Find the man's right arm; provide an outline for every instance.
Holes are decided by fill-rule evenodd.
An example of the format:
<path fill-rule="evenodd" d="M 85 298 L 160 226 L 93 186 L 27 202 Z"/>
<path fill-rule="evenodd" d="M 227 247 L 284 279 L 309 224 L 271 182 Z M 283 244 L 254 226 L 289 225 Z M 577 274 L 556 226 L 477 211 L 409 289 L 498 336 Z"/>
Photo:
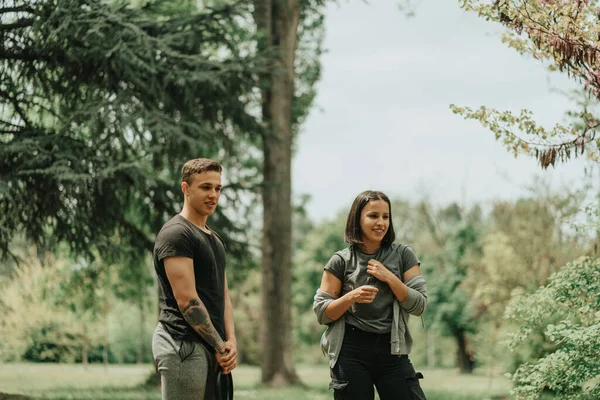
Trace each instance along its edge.
<path fill-rule="evenodd" d="M 164 259 L 165 271 L 173 292 L 176 301 L 183 316 L 190 326 L 209 344 L 218 352 L 222 353 L 226 352 L 225 344 L 213 325 L 208 312 L 205 306 L 200 299 L 196 291 L 193 264 L 193 260 L 187 257 L 168 257 Z"/>

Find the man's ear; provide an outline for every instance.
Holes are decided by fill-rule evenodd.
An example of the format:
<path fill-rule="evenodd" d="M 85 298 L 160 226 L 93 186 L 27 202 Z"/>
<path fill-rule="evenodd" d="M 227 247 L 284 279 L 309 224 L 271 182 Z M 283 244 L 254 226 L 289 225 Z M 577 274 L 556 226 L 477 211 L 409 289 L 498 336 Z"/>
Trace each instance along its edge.
<path fill-rule="evenodd" d="M 188 186 L 187 182 L 183 181 L 181 184 L 181 189 L 184 195 L 187 196 L 189 195 L 189 184 Z"/>

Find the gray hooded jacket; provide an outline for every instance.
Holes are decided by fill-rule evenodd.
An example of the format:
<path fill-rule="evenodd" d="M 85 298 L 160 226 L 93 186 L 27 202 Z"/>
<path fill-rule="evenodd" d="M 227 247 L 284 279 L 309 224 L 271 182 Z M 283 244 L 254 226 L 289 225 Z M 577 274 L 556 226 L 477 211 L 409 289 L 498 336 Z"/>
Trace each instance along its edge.
<path fill-rule="evenodd" d="M 427 302 L 426 282 L 422 275 L 416 275 L 404 283 L 409 287 L 407 297 L 401 302 L 395 300 L 393 303 L 393 317 L 391 333 L 391 354 L 398 355 L 410 353 L 413 341 L 408 328 L 408 322 L 410 314 L 419 316 L 425 311 Z M 314 298 L 313 309 L 317 317 L 318 322 L 323 325 L 327 325 L 327 329 L 323 334 L 321 340 L 321 347 L 324 353 L 329 359 L 330 368 L 333 368 L 337 361 L 341 349 L 345 331 L 345 319 L 344 315 L 337 320 L 332 320 L 326 316 L 325 311 L 330 302 L 338 298 L 330 294 L 322 291 L 318 289 Z"/>

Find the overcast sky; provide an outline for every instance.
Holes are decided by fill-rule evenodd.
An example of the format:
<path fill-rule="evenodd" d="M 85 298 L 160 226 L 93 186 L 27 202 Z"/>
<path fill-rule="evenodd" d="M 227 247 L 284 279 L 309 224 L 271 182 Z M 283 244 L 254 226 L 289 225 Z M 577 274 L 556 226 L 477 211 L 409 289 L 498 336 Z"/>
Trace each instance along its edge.
<path fill-rule="evenodd" d="M 461 10 L 457 0 L 422 0 L 415 17 L 407 19 L 398 9 L 395 0 L 363 1 L 353 0 L 328 7 L 326 14 L 325 54 L 322 58 L 322 77 L 317 87 L 316 105 L 303 127 L 293 164 L 293 190 L 295 195 L 307 193 L 312 197 L 307 207 L 310 217 L 315 220 L 332 217 L 341 208 L 347 207 L 358 193 L 367 189 L 383 190 L 390 195 L 420 199 L 426 192 L 438 205 L 456 201 L 463 203 L 490 202 L 494 199 L 514 199 L 526 192 L 525 186 L 531 183 L 535 175 L 543 175 L 557 187 L 576 185 L 583 175 L 584 162 L 573 162 L 542 173 L 535 159 L 522 157 L 516 159 L 477 122 L 465 120 L 448 109 L 451 103 L 475 107 L 482 105 L 516 111 L 526 107 L 534 111 L 537 120 L 549 127 L 561 119 L 571 103 L 563 96 L 550 89 L 574 87 L 573 83 L 559 74 L 549 74 L 538 61 L 520 55 L 500 42 L 500 27 Z"/>

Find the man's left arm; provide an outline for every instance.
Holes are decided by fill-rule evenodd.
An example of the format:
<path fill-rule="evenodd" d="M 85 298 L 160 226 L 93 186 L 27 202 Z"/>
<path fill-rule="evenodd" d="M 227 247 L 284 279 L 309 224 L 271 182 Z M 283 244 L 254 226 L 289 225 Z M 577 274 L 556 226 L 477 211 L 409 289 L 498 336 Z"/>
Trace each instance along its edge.
<path fill-rule="evenodd" d="M 224 292 L 224 320 L 226 340 L 225 346 L 228 350 L 227 353 L 220 357 L 218 361 L 222 369 L 223 373 L 228 374 L 237 366 L 237 342 L 235 332 L 232 301 L 229 294 L 227 278 L 225 275 Z"/>

